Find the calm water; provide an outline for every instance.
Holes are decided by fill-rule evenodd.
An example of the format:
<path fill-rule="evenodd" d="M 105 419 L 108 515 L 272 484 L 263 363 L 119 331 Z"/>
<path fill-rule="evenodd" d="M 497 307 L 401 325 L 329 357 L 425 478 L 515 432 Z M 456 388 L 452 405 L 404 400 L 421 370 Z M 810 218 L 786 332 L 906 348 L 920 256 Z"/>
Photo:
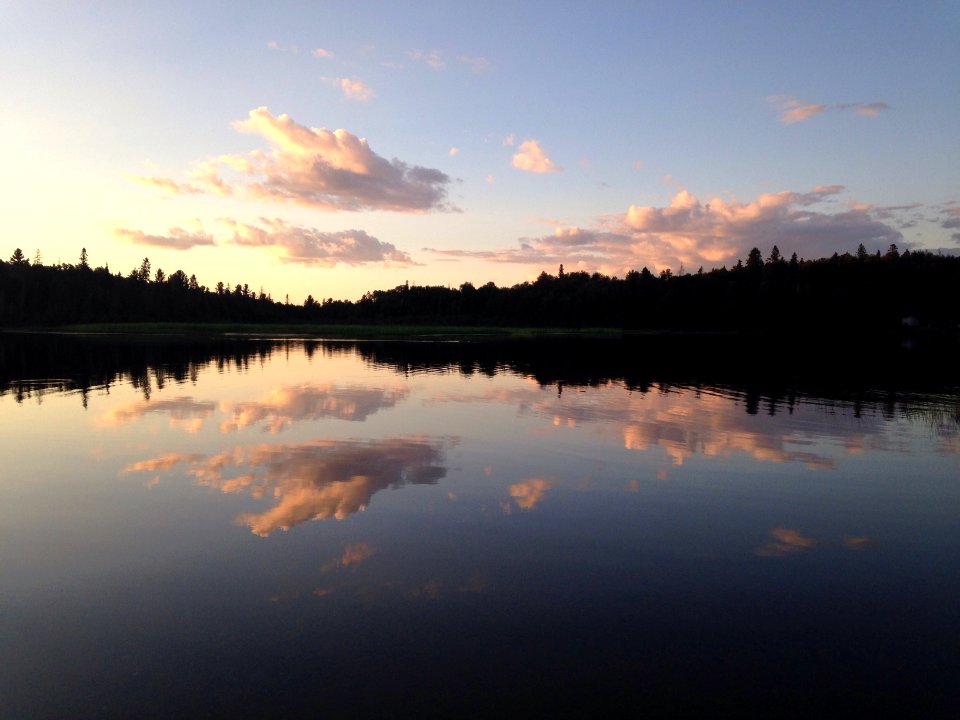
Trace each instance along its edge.
<path fill-rule="evenodd" d="M 882 709 L 902 717 L 958 717 L 960 701 L 960 400 L 953 387 L 912 369 L 911 386 L 897 387 L 868 367 L 843 377 L 770 360 L 764 373 L 707 351 L 659 353 L 614 342 L 501 345 L 260 342 L 187 343 L 0 336 L 0 718 L 508 716 L 704 714 L 747 708 L 775 716 L 871 715 Z"/>

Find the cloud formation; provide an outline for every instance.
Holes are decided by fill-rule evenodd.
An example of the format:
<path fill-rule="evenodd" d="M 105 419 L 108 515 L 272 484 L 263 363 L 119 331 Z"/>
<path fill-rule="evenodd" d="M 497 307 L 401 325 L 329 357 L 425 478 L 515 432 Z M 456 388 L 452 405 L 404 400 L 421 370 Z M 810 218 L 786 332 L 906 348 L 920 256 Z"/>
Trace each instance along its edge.
<path fill-rule="evenodd" d="M 221 404 L 221 409 L 228 417 L 220 426 L 221 432 L 231 432 L 262 423 L 267 431 L 276 433 L 297 422 L 327 418 L 361 422 L 383 409 L 392 407 L 406 398 L 409 392 L 407 388 L 382 389 L 369 387 L 337 386 L 327 383 L 305 383 L 276 388 L 261 400 L 235 403 L 226 402 Z"/>
<path fill-rule="evenodd" d="M 346 98 L 357 101 L 364 102 L 373 98 L 374 94 L 373 90 L 361 80 L 342 77 L 323 77 L 322 80 L 340 88 Z"/>
<path fill-rule="evenodd" d="M 509 493 L 516 503 L 518 507 L 524 510 L 531 510 L 542 501 L 546 492 L 554 487 L 556 483 L 542 478 L 531 478 L 511 485 L 509 489 Z"/>
<path fill-rule="evenodd" d="M 755 552 L 760 557 L 774 557 L 792 554 L 815 547 L 818 543 L 815 539 L 803 536 L 799 531 L 789 528 L 779 527 L 771 530 L 770 534 L 774 539 L 760 546 Z"/>
<path fill-rule="evenodd" d="M 361 230 L 351 230 L 327 232 L 288 223 L 280 219 L 260 218 L 261 226 L 221 218 L 220 223 L 232 231 L 230 243 L 239 246 L 273 248 L 279 251 L 283 262 L 330 267 L 340 264 L 355 266 L 372 263 L 384 263 L 388 265 L 402 266 L 415 264 L 407 253 L 399 250 L 391 243 L 383 242 Z"/>
<path fill-rule="evenodd" d="M 175 195 L 194 194 L 203 193 L 202 189 L 188 183 L 179 183 L 170 178 L 135 175 L 130 174 L 126 176 L 135 183 L 156 188 Z"/>
<path fill-rule="evenodd" d="M 490 66 L 490 62 L 487 58 L 480 56 L 460 55 L 456 57 L 458 61 L 470 67 L 473 72 L 478 73 L 482 72 Z"/>
<path fill-rule="evenodd" d="M 546 154 L 537 140 L 527 139 L 522 142 L 517 153 L 512 156 L 512 164 L 515 168 L 535 173 L 543 173 L 562 172 L 563 168 L 555 164 Z"/>
<path fill-rule="evenodd" d="M 131 464 L 121 472 L 169 471 L 182 464 L 199 483 L 226 493 L 248 492 L 252 497 L 274 501 L 273 507 L 261 513 L 244 513 L 236 518 L 237 523 L 249 527 L 254 534 L 266 536 L 277 530 L 287 530 L 308 520 L 341 519 L 365 509 L 375 493 L 390 487 L 398 488 L 408 484 L 435 484 L 448 472 L 442 463 L 448 442 L 415 438 L 398 438 L 364 442 L 320 440 L 295 445 L 269 444 L 238 448 L 209 456 L 171 454 Z"/>
<path fill-rule="evenodd" d="M 215 245 L 212 235 L 199 231 L 192 232 L 178 227 L 169 228 L 168 235 L 149 235 L 139 230 L 135 230 L 120 228 L 114 229 L 114 234 L 120 239 L 130 243 L 176 250 L 186 250 L 200 246 L 211 246 Z"/>
<path fill-rule="evenodd" d="M 315 57 L 325 59 L 331 59 L 335 57 L 333 52 L 323 48 L 319 48 L 319 47 L 310 52 Z"/>
<path fill-rule="evenodd" d="M 828 110 L 851 111 L 864 116 L 872 117 L 890 108 L 888 104 L 884 102 L 858 103 L 844 103 L 832 105 L 824 104 L 807 103 L 789 95 L 768 96 L 767 101 L 781 109 L 780 121 L 785 124 L 793 124 L 805 121 Z"/>
<path fill-rule="evenodd" d="M 718 198 L 703 202 L 686 190 L 678 191 L 666 207 L 631 205 L 624 214 L 605 218 L 601 226 L 587 229 L 576 227 L 557 228 L 551 235 L 521 239 L 518 247 L 483 251 L 425 250 L 434 254 L 450 257 L 466 257 L 497 262 L 533 264 L 551 268 L 562 262 L 567 267 L 622 275 L 630 270 L 646 266 L 654 270 L 669 268 L 676 270 L 682 265 L 689 270 L 735 264 L 755 247 L 768 251 L 774 244 L 788 257 L 793 251 L 802 257 L 828 256 L 835 252 L 853 252 L 861 242 L 869 248 L 885 248 L 891 243 L 903 244 L 903 237 L 899 230 L 875 218 L 870 207 L 848 208 L 833 212 L 813 206 L 827 204 L 843 191 L 842 185 L 817 186 L 808 192 L 786 191 L 761 195 L 749 202 Z"/>
<path fill-rule="evenodd" d="M 128 176 L 135 182 L 176 194 L 212 193 L 227 195 L 245 188 L 254 198 L 275 202 L 290 202 L 325 211 L 383 210 L 399 212 L 459 211 L 447 199 L 447 187 L 452 179 L 440 170 L 405 163 L 399 159 L 388 160 L 374 152 L 365 140 L 343 129 L 333 131 L 299 125 L 287 115 L 274 116 L 265 106 L 251 111 L 247 119 L 235 122 L 233 126 L 237 131 L 261 136 L 270 146 L 270 151 L 255 150 L 247 156 L 221 155 L 194 164 L 190 184 L 163 177 Z M 329 77 L 352 99 L 365 100 L 372 97 L 372 91 L 360 81 Z M 219 175 L 223 169 L 233 174 L 229 183 Z"/>
<path fill-rule="evenodd" d="M 137 421 L 149 414 L 169 415 L 169 426 L 191 432 L 197 432 L 202 428 L 204 421 L 214 413 L 216 406 L 212 401 L 198 401 L 188 397 L 179 397 L 166 400 L 144 400 L 111 408 L 100 420 L 106 426 L 115 427 Z"/>
<path fill-rule="evenodd" d="M 446 62 L 441 51 L 435 49 L 427 52 L 417 49 L 407 52 L 408 57 L 415 61 L 425 63 L 436 71 L 443 71 L 446 67 Z"/>
<path fill-rule="evenodd" d="M 251 183 L 248 187 L 255 196 L 266 200 L 297 203 L 324 210 L 387 210 L 403 212 L 418 212 L 453 209 L 446 203 L 446 188 L 451 179 L 439 170 L 409 165 L 397 159 L 389 161 L 375 153 L 364 140 L 343 129 L 332 131 L 322 128 L 310 128 L 297 124 L 287 115 L 274 116 L 265 106 L 250 111 L 248 119 L 233 123 L 236 130 L 261 136 L 273 147 L 270 152 L 255 151 L 250 157 L 250 174 L 263 177 L 261 181 Z"/>

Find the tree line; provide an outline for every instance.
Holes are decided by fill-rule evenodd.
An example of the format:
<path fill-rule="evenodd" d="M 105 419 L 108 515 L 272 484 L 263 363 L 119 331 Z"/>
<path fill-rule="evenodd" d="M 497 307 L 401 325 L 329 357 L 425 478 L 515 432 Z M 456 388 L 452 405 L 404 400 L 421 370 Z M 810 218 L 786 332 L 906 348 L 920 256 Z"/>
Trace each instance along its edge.
<path fill-rule="evenodd" d="M 0 261 L 0 326 L 52 326 L 99 322 L 183 322 L 480 325 L 573 328 L 610 327 L 637 330 L 757 331 L 775 333 L 822 330 L 868 332 L 891 330 L 907 324 L 955 330 L 960 324 L 960 305 L 956 293 L 960 283 L 960 257 L 917 251 L 900 252 L 895 245 L 871 255 L 861 244 L 856 252 L 811 260 L 799 259 L 795 253 L 787 260 L 775 245 L 765 259 L 757 247 L 734 266 L 688 273 L 665 270 L 655 275 L 645 268 L 628 272 L 624 278 L 584 272 L 542 272 L 536 280 L 505 287 L 464 283 L 458 287 L 403 285 L 387 290 L 371 290 L 355 301 L 307 298 L 301 305 L 277 300 L 246 285 L 222 283 L 210 289 L 180 269 L 168 275 L 161 269 L 153 270 L 147 258 L 125 276 L 103 267 L 91 268 L 85 248 L 77 264 L 43 265 L 39 253 L 31 263 L 18 248 L 8 262 Z"/>

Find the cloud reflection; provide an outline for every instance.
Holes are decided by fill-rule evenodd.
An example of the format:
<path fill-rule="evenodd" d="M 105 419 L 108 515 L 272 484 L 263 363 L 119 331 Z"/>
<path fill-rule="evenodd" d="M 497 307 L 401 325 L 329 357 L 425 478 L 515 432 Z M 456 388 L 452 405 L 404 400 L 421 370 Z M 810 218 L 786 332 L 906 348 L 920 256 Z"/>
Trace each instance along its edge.
<path fill-rule="evenodd" d="M 361 422 L 380 410 L 392 407 L 407 397 L 409 390 L 405 388 L 386 389 L 363 387 L 342 387 L 327 383 L 306 383 L 276 388 L 261 400 L 236 403 L 223 403 L 220 408 L 229 417 L 220 424 L 221 432 L 231 432 L 261 423 L 268 432 L 277 433 L 294 422 L 330 418 Z"/>
<path fill-rule="evenodd" d="M 123 472 L 162 469 L 169 470 L 182 462 L 199 483 L 226 493 L 245 492 L 256 498 L 273 498 L 276 503 L 263 513 L 242 513 L 235 521 L 258 535 L 267 536 L 277 530 L 287 530 L 308 520 L 341 519 L 365 509 L 376 492 L 391 487 L 398 488 L 408 484 L 433 484 L 446 475 L 447 469 L 442 465 L 446 449 L 453 441 L 416 438 L 399 438 L 373 441 L 342 441 L 320 440 L 299 444 L 266 444 L 237 448 L 210 456 L 183 455 L 171 454 L 129 465 Z"/>
<path fill-rule="evenodd" d="M 531 478 L 511 485 L 509 489 L 509 493 L 516 503 L 519 508 L 526 510 L 531 510 L 542 501 L 546 492 L 556 486 L 554 482 L 541 478 Z"/>
<path fill-rule="evenodd" d="M 816 539 L 803 536 L 799 531 L 790 528 L 778 527 L 769 532 L 774 539 L 762 545 L 756 550 L 756 554 L 763 557 L 781 556 L 795 553 L 812 548 L 818 544 Z"/>
<path fill-rule="evenodd" d="M 206 419 L 212 415 L 216 407 L 213 401 L 197 401 L 189 397 L 179 397 L 166 400 L 144 400 L 112 408 L 102 417 L 101 422 L 106 426 L 115 427 L 139 420 L 148 414 L 165 414 L 169 416 L 169 426 L 191 432 L 196 432 L 201 429 Z"/>

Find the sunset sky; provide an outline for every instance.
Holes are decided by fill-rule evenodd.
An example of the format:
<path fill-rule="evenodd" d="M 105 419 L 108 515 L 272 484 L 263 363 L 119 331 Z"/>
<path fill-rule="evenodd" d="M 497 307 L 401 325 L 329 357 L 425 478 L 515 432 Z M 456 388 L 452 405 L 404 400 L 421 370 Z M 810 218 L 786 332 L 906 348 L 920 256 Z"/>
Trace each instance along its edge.
<path fill-rule="evenodd" d="M 485 2 L 68 3 L 9 0 L 0 4 L 0 225 L 3 260 L 17 247 L 48 264 L 77 261 L 86 246 L 91 264 L 126 274 L 148 256 L 154 269 L 195 273 L 201 284 L 238 283 L 301 303 L 307 295 L 349 299 L 402 284 L 514 284 L 563 267 L 622 276 L 633 267 L 693 271 L 734 264 L 754 246 L 809 258 L 890 246 L 960 252 L 960 4 L 953 2 Z"/>

